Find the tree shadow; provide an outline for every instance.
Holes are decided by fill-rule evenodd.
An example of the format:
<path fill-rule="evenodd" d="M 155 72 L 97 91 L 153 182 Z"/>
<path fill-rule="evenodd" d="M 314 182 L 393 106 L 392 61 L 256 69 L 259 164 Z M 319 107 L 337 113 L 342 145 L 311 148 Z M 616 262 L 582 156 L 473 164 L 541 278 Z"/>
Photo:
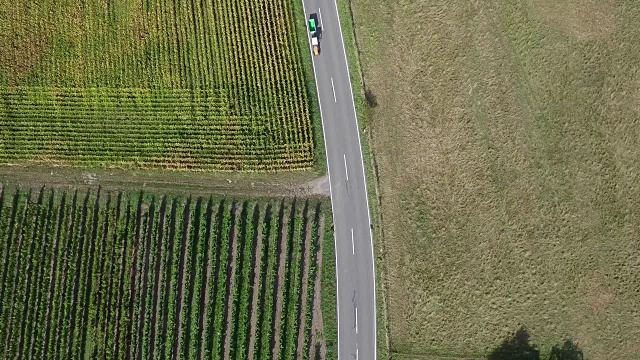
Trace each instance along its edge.
<path fill-rule="evenodd" d="M 366 88 L 365 91 L 365 100 L 367 104 L 370 108 L 374 108 L 378 105 L 376 97 L 370 89 Z"/>
<path fill-rule="evenodd" d="M 549 359 L 550 360 L 584 360 L 584 355 L 581 349 L 577 345 L 577 344 L 570 340 L 566 340 L 562 345 L 563 346 L 557 345 L 553 346 Z"/>
<path fill-rule="evenodd" d="M 541 360 L 540 352 L 535 345 L 530 343 L 530 337 L 527 330 L 522 326 L 513 336 L 507 338 L 487 356 L 487 360 Z M 548 360 L 584 360 L 584 354 L 577 344 L 567 338 L 561 345 L 554 345 L 551 350 Z"/>
<path fill-rule="evenodd" d="M 487 358 L 489 360 L 540 360 L 540 353 L 538 349 L 536 349 L 535 345 L 529 343 L 530 336 L 525 328 L 521 327 L 513 336 L 504 340 L 500 346 L 499 346 L 490 353 Z"/>

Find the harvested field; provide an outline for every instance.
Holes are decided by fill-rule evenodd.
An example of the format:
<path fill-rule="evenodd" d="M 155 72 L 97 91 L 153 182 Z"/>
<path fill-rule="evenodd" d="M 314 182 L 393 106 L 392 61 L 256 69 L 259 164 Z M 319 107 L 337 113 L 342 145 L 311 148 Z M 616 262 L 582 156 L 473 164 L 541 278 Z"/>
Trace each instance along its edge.
<path fill-rule="evenodd" d="M 0 26 L 0 123 L 0 163 L 69 165 L 87 167 L 162 169 L 201 171 L 266 171 L 310 169 L 314 163 L 314 140 L 304 73 L 291 2 L 283 0 L 218 0 L 208 1 L 126 0 L 12 1 L 0 0 L 0 12 L 3 20 Z"/>
<path fill-rule="evenodd" d="M 46 188 L 29 191 L 1 188 L 0 205 L 0 254 L 3 259 L 3 281 L 0 285 L 0 339 L 3 343 L 1 357 L 55 358 L 210 359 L 300 359 L 311 351 L 309 337 L 320 338 L 322 327 L 311 330 L 312 315 L 322 311 L 300 291 L 308 292 L 322 285 L 315 273 L 318 264 L 313 262 L 328 236 L 319 221 L 331 209 L 325 209 L 321 200 L 298 200 L 293 202 L 257 201 L 231 201 L 209 198 L 172 198 L 143 194 L 115 194 L 93 189 L 85 193 L 69 193 Z M 335 318 L 334 313 L 324 313 L 324 317 Z"/>
<path fill-rule="evenodd" d="M 378 105 L 369 109 L 368 130 L 377 164 L 385 254 L 384 273 L 391 352 L 394 359 L 483 357 L 523 325 L 546 360 L 552 346 L 575 340 L 587 359 L 640 359 L 640 192 L 640 6 L 637 1 L 558 1 L 536 0 L 462 1 L 458 0 L 410 1 L 353 0 L 355 26 L 367 89 Z"/>

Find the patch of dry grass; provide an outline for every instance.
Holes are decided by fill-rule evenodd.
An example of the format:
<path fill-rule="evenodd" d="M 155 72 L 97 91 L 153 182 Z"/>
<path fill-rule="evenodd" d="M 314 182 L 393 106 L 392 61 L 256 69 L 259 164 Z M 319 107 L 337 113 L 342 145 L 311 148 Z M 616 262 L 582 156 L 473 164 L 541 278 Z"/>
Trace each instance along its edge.
<path fill-rule="evenodd" d="M 640 4 L 633 1 L 565 1 L 529 0 L 473 1 L 449 0 L 384 2 L 380 0 L 354 0 L 355 17 L 367 85 L 377 98 L 378 107 L 372 110 L 371 129 L 374 150 L 379 166 L 383 221 L 385 231 L 391 350 L 402 353 L 474 356 L 485 354 L 522 325 L 528 328 L 534 342 L 545 352 L 566 338 L 575 339 L 590 359 L 636 359 L 640 357 L 640 240 L 640 46 Z"/>

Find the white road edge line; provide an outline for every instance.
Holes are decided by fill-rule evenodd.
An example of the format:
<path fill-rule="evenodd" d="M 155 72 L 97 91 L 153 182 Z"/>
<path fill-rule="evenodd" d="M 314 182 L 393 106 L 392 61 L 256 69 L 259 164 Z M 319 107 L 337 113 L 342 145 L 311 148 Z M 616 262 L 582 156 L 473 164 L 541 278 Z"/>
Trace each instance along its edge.
<path fill-rule="evenodd" d="M 351 228 L 351 236 L 352 250 L 352 254 L 355 255 L 354 237 L 354 230 L 355 229 Z"/>
<path fill-rule="evenodd" d="M 355 307 L 355 331 L 357 335 L 358 333 L 358 314 L 357 307 Z"/>
<path fill-rule="evenodd" d="M 321 9 L 319 8 L 318 7 L 319 21 L 319 25 L 322 30 L 324 29 L 322 24 L 323 24 L 321 13 Z"/>
<path fill-rule="evenodd" d="M 337 0 L 334 0 L 334 5 L 336 10 L 336 14 L 338 14 L 338 28 L 339 28 L 345 61 L 345 65 L 347 69 L 350 92 L 351 92 L 352 105 L 354 110 L 356 127 L 357 127 L 358 141 L 363 173 L 365 192 L 367 203 L 367 213 L 370 225 L 370 231 L 371 253 L 373 272 L 372 276 L 373 278 L 373 296 L 374 328 L 373 334 L 374 336 L 373 346 L 374 352 L 374 360 L 377 359 L 377 323 L 376 325 L 377 317 L 376 284 L 375 280 L 376 276 L 375 267 L 375 263 L 373 237 L 371 226 L 371 220 L 367 187 L 362 150 L 360 133 L 357 121 L 357 115 L 350 76 L 346 51 L 339 13 L 338 9 Z M 338 341 L 338 349 L 339 347 L 339 339 Z"/>
<path fill-rule="evenodd" d="M 323 132 L 322 135 L 325 148 L 325 156 L 327 163 L 327 173 L 329 180 L 330 196 L 333 200 L 333 190 L 331 184 L 331 177 L 330 164 L 328 156 L 326 138 L 325 134 L 326 134 L 321 102 L 319 94 L 319 90 L 315 65 L 315 60 L 312 54 L 311 57 L 314 76 L 314 82 L 316 86 L 316 90 Z M 340 337 L 339 333 L 340 328 L 339 303 L 339 277 L 337 269 L 338 269 L 338 247 L 336 235 L 334 230 L 334 237 L 335 265 L 336 269 L 335 273 L 336 283 L 336 304 L 337 338 L 337 344 L 338 352 L 337 359 L 340 360 Z M 333 220 L 337 219 L 335 213 L 334 203 L 332 199 L 331 204 Z M 306 9 L 304 4 L 304 0 L 301 1 L 305 18 L 306 20 Z M 309 31 L 307 31 L 309 45 L 311 41 Z"/>
<path fill-rule="evenodd" d="M 346 158 L 346 154 L 343 154 L 344 161 L 345 167 L 345 172 L 347 182 L 349 180 L 348 171 L 347 163 Z"/>
<path fill-rule="evenodd" d="M 331 82 L 332 90 L 333 94 L 334 102 L 337 102 L 335 91 L 334 83 L 333 78 L 331 78 Z"/>

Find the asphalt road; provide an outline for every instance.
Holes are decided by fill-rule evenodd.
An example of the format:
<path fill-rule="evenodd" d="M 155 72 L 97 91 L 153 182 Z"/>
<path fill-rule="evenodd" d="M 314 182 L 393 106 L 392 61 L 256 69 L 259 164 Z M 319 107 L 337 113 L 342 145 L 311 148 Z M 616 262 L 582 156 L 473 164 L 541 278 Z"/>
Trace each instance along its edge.
<path fill-rule="evenodd" d="M 376 360 L 376 319 L 373 247 L 364 169 L 357 120 L 342 33 L 335 0 L 302 0 L 307 20 L 312 13 L 318 13 L 320 32 L 320 55 L 312 56 L 323 126 L 330 183 L 335 234 L 337 275 L 338 321 L 338 356 L 340 360 L 355 359 Z"/>

